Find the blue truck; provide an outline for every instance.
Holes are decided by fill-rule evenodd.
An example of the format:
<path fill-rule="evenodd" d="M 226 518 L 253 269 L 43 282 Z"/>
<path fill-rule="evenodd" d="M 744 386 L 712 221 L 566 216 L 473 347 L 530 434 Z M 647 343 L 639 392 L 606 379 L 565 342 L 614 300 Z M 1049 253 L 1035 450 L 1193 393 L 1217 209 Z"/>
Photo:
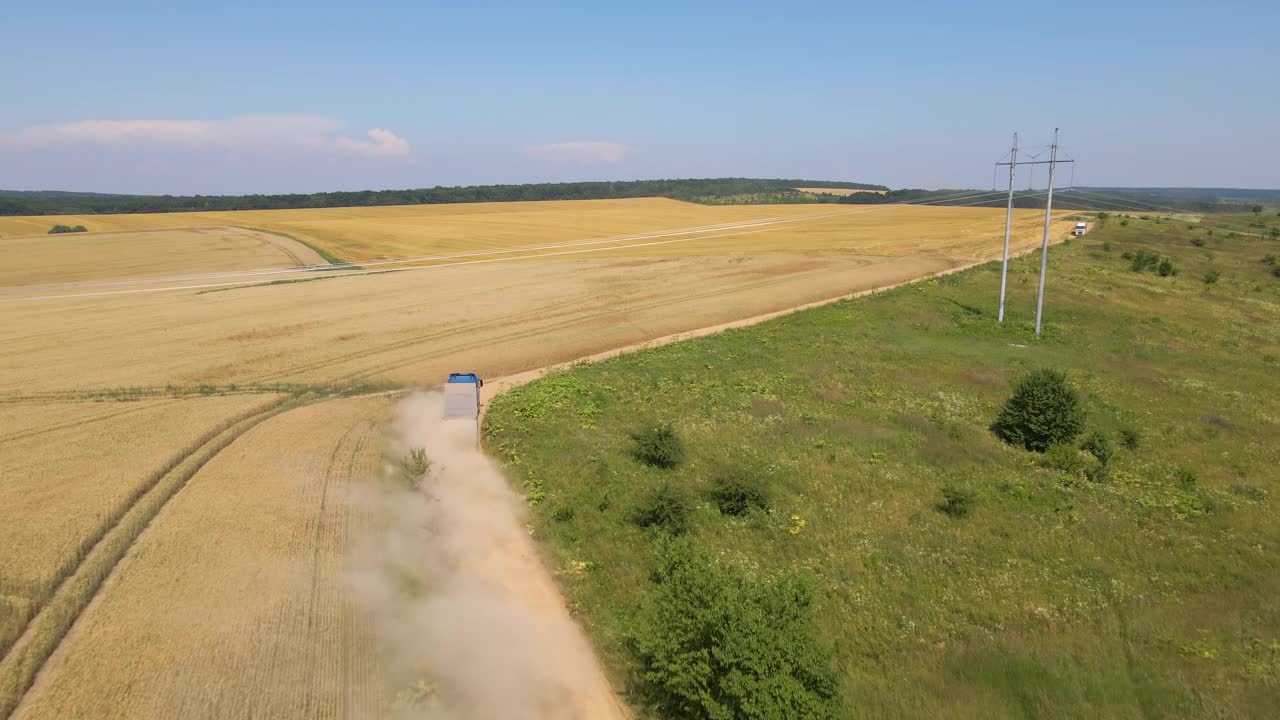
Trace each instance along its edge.
<path fill-rule="evenodd" d="M 474 429 L 476 443 L 479 443 L 479 429 L 480 389 L 483 385 L 483 381 L 477 374 L 469 372 L 450 373 L 444 387 L 444 401 L 443 418 L 447 421 L 469 422 Z"/>

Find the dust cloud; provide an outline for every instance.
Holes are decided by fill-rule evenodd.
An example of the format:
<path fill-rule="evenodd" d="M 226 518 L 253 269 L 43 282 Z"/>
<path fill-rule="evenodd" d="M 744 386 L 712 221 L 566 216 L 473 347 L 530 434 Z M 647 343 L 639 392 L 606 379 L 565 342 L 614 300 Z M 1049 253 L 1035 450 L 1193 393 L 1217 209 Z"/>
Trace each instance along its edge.
<path fill-rule="evenodd" d="M 439 393 L 417 392 L 401 401 L 381 480 L 369 501 L 373 521 L 367 537 L 357 545 L 351 574 L 354 597 L 371 616 L 385 675 L 394 695 L 391 717 L 454 720 L 566 720 L 626 717 L 582 634 L 566 610 L 554 582 L 538 558 L 526 527 L 523 500 L 511 491 L 496 464 L 475 448 L 474 427 L 465 421 L 442 421 L 443 399 Z M 407 478 L 401 464 L 412 448 L 424 448 L 431 464 L 428 472 L 416 481 Z"/>

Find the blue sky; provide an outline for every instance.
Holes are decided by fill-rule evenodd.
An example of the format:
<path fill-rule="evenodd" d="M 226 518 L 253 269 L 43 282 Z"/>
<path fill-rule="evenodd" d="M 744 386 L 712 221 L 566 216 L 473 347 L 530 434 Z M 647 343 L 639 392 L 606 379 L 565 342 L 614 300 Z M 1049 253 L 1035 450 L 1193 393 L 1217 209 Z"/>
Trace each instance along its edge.
<path fill-rule="evenodd" d="M 562 3 L 544 5 L 484 2 L 249 3 L 231 2 L 15 3 L 6 8 L 0 95 L 0 188 L 167 193 L 293 192 L 484 183 L 713 176 L 796 177 L 880 182 L 896 187 L 990 186 L 992 165 L 1018 130 L 1028 145 L 1045 144 L 1057 125 L 1076 164 L 1077 184 L 1280 187 L 1280 97 L 1275 84 L 1280 74 L 1280 2 L 1080 2 L 1068 5 L 986 2 L 796 4 L 736 2 Z"/>

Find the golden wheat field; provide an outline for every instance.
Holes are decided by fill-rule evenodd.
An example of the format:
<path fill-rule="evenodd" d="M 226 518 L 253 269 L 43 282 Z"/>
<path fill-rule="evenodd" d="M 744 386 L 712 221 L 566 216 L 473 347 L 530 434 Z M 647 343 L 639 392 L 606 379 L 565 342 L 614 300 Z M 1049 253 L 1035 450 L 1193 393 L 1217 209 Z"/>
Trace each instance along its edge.
<path fill-rule="evenodd" d="M 0 545 L 0 718 L 113 717 L 376 717 L 388 707 L 365 621 L 349 606 L 340 577 L 343 553 L 362 517 L 345 500 L 375 473 L 390 405 L 377 391 L 436 383 L 449 371 L 470 370 L 492 378 L 609 349 L 915 278 L 999 256 L 1004 210 L 942 207 L 704 206 L 646 198 L 628 200 L 0 219 L 0 247 L 13 262 L 0 271 L 0 506 L 6 510 Z M 1037 246 L 1043 215 L 1017 212 L 1014 250 Z M 319 257 L 308 245 L 360 266 L 316 272 Z M 89 226 L 84 235 L 42 235 L 54 222 Z"/>

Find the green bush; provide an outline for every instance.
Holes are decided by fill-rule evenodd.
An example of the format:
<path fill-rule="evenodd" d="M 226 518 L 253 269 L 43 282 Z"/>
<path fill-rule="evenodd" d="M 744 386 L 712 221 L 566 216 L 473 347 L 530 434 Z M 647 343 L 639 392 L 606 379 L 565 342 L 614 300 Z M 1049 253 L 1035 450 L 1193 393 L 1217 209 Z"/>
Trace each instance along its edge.
<path fill-rule="evenodd" d="M 1048 369 L 1040 369 L 1029 374 L 1018 383 L 1013 394 L 1003 407 L 990 429 L 1005 442 L 1038 452 L 1043 452 L 1056 443 L 1071 443 L 1082 430 L 1085 414 L 1076 391 L 1067 383 L 1065 373 Z"/>
<path fill-rule="evenodd" d="M 658 528 L 672 535 L 682 535 L 689 530 L 689 508 L 684 492 L 672 483 L 664 483 L 646 495 L 635 509 L 632 516 L 633 522 L 641 527 L 648 528 Z"/>
<path fill-rule="evenodd" d="M 1139 432 L 1132 428 L 1124 428 L 1119 431 L 1120 445 L 1129 450 L 1135 450 L 1139 447 L 1141 440 L 1141 436 Z"/>
<path fill-rule="evenodd" d="M 413 448 L 399 461 L 399 478 L 407 487 L 414 488 L 427 476 L 430 471 L 432 464 L 426 453 L 424 448 Z"/>
<path fill-rule="evenodd" d="M 1206 286 L 1210 286 L 1218 282 L 1221 274 L 1219 270 L 1209 270 L 1202 277 L 1203 282 Z"/>
<path fill-rule="evenodd" d="M 1206 245 L 1206 241 L 1202 238 L 1198 237 L 1193 237 L 1190 241 L 1193 246 L 1199 247 L 1203 247 Z"/>
<path fill-rule="evenodd" d="M 1158 274 L 1162 277 L 1168 277 L 1172 275 L 1176 275 L 1177 271 L 1172 262 L 1169 258 L 1163 258 L 1160 262 L 1157 268 Z"/>
<path fill-rule="evenodd" d="M 1123 227 L 1125 227 L 1129 224 L 1129 220 L 1126 218 L 1127 219 L 1122 219 L 1119 224 Z"/>
<path fill-rule="evenodd" d="M 1041 466 L 1061 472 L 1076 477 L 1083 475 L 1087 466 L 1084 458 L 1076 447 L 1067 443 L 1056 443 L 1049 447 L 1038 461 Z"/>
<path fill-rule="evenodd" d="M 949 485 L 940 488 L 944 500 L 934 507 L 940 512 L 954 518 L 961 518 L 967 516 L 971 510 L 971 506 L 975 498 L 975 494 L 971 491 Z"/>
<path fill-rule="evenodd" d="M 1193 471 L 1184 467 L 1179 467 L 1174 470 L 1173 476 L 1176 482 L 1185 489 L 1194 489 L 1198 483 L 1198 475 Z"/>
<path fill-rule="evenodd" d="M 632 455 L 642 463 L 652 466 L 667 469 L 673 468 L 679 464 L 683 458 L 684 452 L 683 444 L 670 422 L 649 427 L 630 435 L 633 444 Z"/>
<path fill-rule="evenodd" d="M 711 481 L 710 497 L 722 514 L 733 516 L 744 516 L 753 509 L 767 510 L 770 505 L 767 493 L 761 483 L 746 469 L 735 466 L 726 466 L 716 469 Z"/>
<path fill-rule="evenodd" d="M 552 520 L 559 523 L 564 523 L 572 521 L 576 517 L 576 512 L 574 506 L 567 504 L 559 504 L 552 510 L 550 515 Z"/>
<path fill-rule="evenodd" d="M 1155 268 L 1161 257 L 1153 252 L 1144 249 L 1137 252 L 1133 257 L 1130 269 L 1135 272 L 1142 272 L 1149 269 Z"/>
<path fill-rule="evenodd" d="M 47 234 L 57 234 L 70 233 L 87 232 L 87 228 L 83 225 L 70 226 L 59 224 L 54 224 Z"/>
<path fill-rule="evenodd" d="M 1114 452 L 1112 445 L 1106 435 L 1100 431 L 1094 431 L 1085 438 L 1081 445 L 1081 449 L 1095 457 L 1102 465 L 1107 465 L 1112 457 Z"/>
<path fill-rule="evenodd" d="M 813 624 L 814 594 L 811 581 L 791 573 L 772 581 L 753 580 L 715 560 L 689 542 L 673 541 L 661 545 L 653 607 L 641 616 L 628 640 L 640 664 L 640 696 L 662 717 L 702 720 L 834 718 L 839 706 L 838 687 L 829 652 L 818 642 Z"/>

